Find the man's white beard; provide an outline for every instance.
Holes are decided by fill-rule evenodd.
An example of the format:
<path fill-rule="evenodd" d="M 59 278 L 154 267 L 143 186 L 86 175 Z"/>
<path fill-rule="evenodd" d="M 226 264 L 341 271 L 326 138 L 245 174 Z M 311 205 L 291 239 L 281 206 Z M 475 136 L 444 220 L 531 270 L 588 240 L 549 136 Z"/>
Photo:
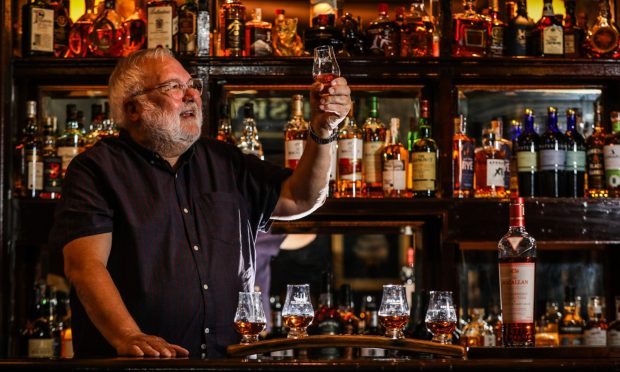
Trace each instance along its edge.
<path fill-rule="evenodd" d="M 166 158 L 177 157 L 184 153 L 200 136 L 201 132 L 202 118 L 202 114 L 195 102 L 189 103 L 179 112 L 164 112 L 157 106 L 149 102 L 143 102 L 144 109 L 140 131 L 144 141 L 143 145 L 153 151 Z M 195 117 L 182 118 L 180 113 L 189 110 L 193 110 Z"/>

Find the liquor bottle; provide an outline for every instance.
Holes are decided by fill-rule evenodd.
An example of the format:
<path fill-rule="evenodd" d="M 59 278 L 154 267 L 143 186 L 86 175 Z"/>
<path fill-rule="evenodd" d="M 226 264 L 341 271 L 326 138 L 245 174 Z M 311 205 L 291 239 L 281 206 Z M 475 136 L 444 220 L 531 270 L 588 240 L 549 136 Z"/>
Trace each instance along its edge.
<path fill-rule="evenodd" d="M 497 198 L 502 198 L 506 196 L 505 177 L 504 178 L 505 166 L 505 160 L 506 154 L 501 150 L 499 141 L 496 138 L 494 131 L 488 131 L 483 139 L 483 148 L 475 154 L 475 197 L 480 198 L 488 197 Z"/>
<path fill-rule="evenodd" d="M 364 189 L 364 194 L 368 197 L 383 197 L 381 163 L 381 153 L 386 137 L 386 128 L 378 116 L 378 105 L 376 96 L 372 96 L 370 100 L 371 104 L 368 118 L 365 121 L 362 128 L 363 132 L 363 168 L 362 166 Z"/>
<path fill-rule="evenodd" d="M 615 111 L 611 113 L 612 130 L 612 134 L 607 137 L 603 149 L 606 187 L 610 197 L 620 197 L 620 112 Z"/>
<path fill-rule="evenodd" d="M 518 0 L 517 15 L 511 19 L 508 25 L 507 34 L 505 41 L 508 55 L 513 56 L 534 56 L 533 40 L 532 35 L 533 31 L 536 26 L 533 20 L 528 16 L 526 2 L 525 0 Z"/>
<path fill-rule="evenodd" d="M 57 155 L 56 139 L 57 125 L 57 117 L 47 117 L 46 122 L 43 127 L 43 190 L 40 194 L 40 197 L 44 199 L 57 199 L 61 197 L 62 173 L 62 158 Z"/>
<path fill-rule="evenodd" d="M 69 34 L 69 47 L 72 57 L 85 57 L 89 56 L 90 52 L 88 44 L 89 44 L 89 31 L 93 24 L 96 18 L 94 10 L 94 0 L 85 0 L 85 12 L 73 25 Z"/>
<path fill-rule="evenodd" d="M 496 338 L 492 328 L 489 325 L 484 319 L 484 308 L 473 308 L 469 310 L 470 320 L 462 329 L 459 341 L 460 345 L 467 347 L 492 347 L 496 346 L 495 342 Z"/>
<path fill-rule="evenodd" d="M 613 347 L 620 347 L 620 296 L 615 296 L 615 320 L 609 324 L 607 332 L 607 337 L 608 345 L 606 346 Z"/>
<path fill-rule="evenodd" d="M 282 304 L 280 301 L 280 296 L 277 295 L 270 297 L 271 313 L 272 320 L 270 333 L 266 337 L 267 340 L 274 339 L 278 339 L 287 338 L 287 332 L 283 324 L 282 317 Z M 287 358 L 291 358 L 294 356 L 293 349 L 289 349 L 285 350 L 281 350 L 273 351 L 270 354 L 271 357 L 277 359 Z"/>
<path fill-rule="evenodd" d="M 605 59 L 616 59 L 620 58 L 620 33 L 611 15 L 609 4 L 607 0 L 599 0 L 599 12 L 596 23 L 588 30 L 585 43 L 584 48 L 588 56 L 592 58 Z"/>
<path fill-rule="evenodd" d="M 581 302 L 579 297 L 575 297 L 575 287 L 566 286 L 565 289 L 565 293 L 564 310 L 562 318 L 558 326 L 559 342 L 561 346 L 576 346 L 583 345 L 583 335 L 585 324 L 585 322 L 577 309 L 578 308 L 577 301 Z"/>
<path fill-rule="evenodd" d="M 604 147 L 607 135 L 601 121 L 601 113 L 602 109 L 599 103 L 597 104 L 594 122 L 594 132 L 586 139 L 587 159 L 586 165 L 587 173 L 587 196 L 593 198 L 600 198 L 609 196 L 606 187 L 604 165 Z"/>
<path fill-rule="evenodd" d="M 324 271 L 321 276 L 321 290 L 318 302 L 318 307 L 315 313 L 313 325 L 313 333 L 321 335 L 336 335 L 341 333 L 340 320 L 338 312 L 334 302 L 333 291 L 333 275 L 331 271 Z M 317 357 L 323 359 L 334 359 L 339 357 L 341 352 L 336 348 L 330 347 L 318 349 Z"/>
<path fill-rule="evenodd" d="M 354 102 L 339 132 L 338 141 L 338 154 L 337 158 L 338 170 L 338 180 L 337 191 L 339 197 L 362 197 L 362 173 L 363 151 L 363 133 L 357 124 L 354 113 Z"/>
<path fill-rule="evenodd" d="M 348 56 L 356 57 L 365 55 L 364 37 L 361 28 L 361 20 L 359 16 L 356 19 L 351 13 L 347 12 L 341 19 L 341 27 L 343 46 L 343 51 Z"/>
<path fill-rule="evenodd" d="M 585 39 L 585 30 L 578 25 L 577 24 L 577 20 L 575 14 L 576 0 L 565 0 L 564 35 L 564 57 L 571 58 L 578 58 L 583 56 L 582 49 L 582 45 Z"/>
<path fill-rule="evenodd" d="M 220 115 L 217 135 L 217 139 L 232 145 L 236 145 L 237 141 L 234 136 L 233 133 L 229 115 L 229 107 L 227 103 L 223 103 L 220 107 Z"/>
<path fill-rule="evenodd" d="M 37 283 L 35 286 L 35 291 L 33 307 L 31 314 L 30 324 L 26 326 L 27 330 L 26 334 L 27 340 L 27 354 L 29 358 L 53 358 L 54 354 L 55 342 L 53 334 L 54 330 L 51 320 L 53 316 L 53 312 L 52 303 L 49 297 L 49 288 L 43 283 Z"/>
<path fill-rule="evenodd" d="M 400 278 L 405 288 L 405 293 L 407 301 L 411 308 L 413 307 L 413 302 L 415 290 L 415 277 L 416 273 L 415 266 L 415 261 L 416 249 L 415 236 L 411 227 L 407 226 L 400 232 L 406 237 L 409 244 L 407 250 L 406 263 L 401 267 Z"/>
<path fill-rule="evenodd" d="M 28 127 L 28 122 L 35 120 L 36 122 L 36 101 L 27 101 L 26 108 L 26 114 L 27 122 L 22 132 L 22 136 L 17 142 L 14 148 L 13 163 L 13 192 L 16 197 L 21 197 L 25 196 L 26 180 L 27 176 L 27 167 L 25 151 L 25 145 L 28 140 L 26 132 L 26 127 Z M 33 119 L 31 112 L 34 111 L 34 117 Z"/>
<path fill-rule="evenodd" d="M 67 104 L 67 120 L 63 134 L 58 138 L 56 143 L 57 147 L 57 155 L 62 158 L 62 177 L 64 178 L 68 165 L 73 159 L 77 155 L 84 150 L 84 142 L 82 134 L 79 128 L 79 124 L 77 120 L 77 110 L 75 104 Z"/>
<path fill-rule="evenodd" d="M 44 168 L 42 142 L 39 135 L 36 108 L 36 101 L 28 101 L 26 110 L 27 122 L 24 132 L 25 136 L 25 140 L 23 143 L 25 160 L 26 164 L 26 169 L 24 181 L 25 189 L 25 196 L 29 198 L 37 198 L 43 189 Z"/>
<path fill-rule="evenodd" d="M 271 23 L 262 20 L 262 8 L 256 8 L 252 13 L 252 19 L 245 24 L 245 56 L 270 56 L 274 54 L 272 36 L 272 27 Z"/>
<path fill-rule="evenodd" d="M 201 0 L 198 7 L 197 18 L 197 31 L 196 41 L 197 45 L 196 54 L 197 56 L 202 57 L 209 56 L 211 53 L 211 47 L 210 45 L 212 40 L 211 35 L 211 29 L 210 25 L 211 21 L 211 17 L 209 12 L 208 5 L 207 1 L 203 1 Z"/>
<path fill-rule="evenodd" d="M 519 190 L 518 187 L 518 171 L 517 158 L 518 138 L 521 134 L 521 123 L 517 120 L 512 119 L 510 125 L 510 140 L 512 144 L 512 155 L 510 158 L 510 185 L 509 190 L 512 195 L 518 195 Z"/>
<path fill-rule="evenodd" d="M 143 0 L 136 0 L 133 13 L 123 20 L 123 26 L 125 33 L 125 42 L 123 48 L 122 55 L 127 56 L 137 50 L 143 49 L 147 41 L 146 39 L 147 35 L 147 17 L 144 11 Z"/>
<path fill-rule="evenodd" d="M 535 118 L 534 113 L 531 109 L 526 109 L 523 121 L 523 132 L 517 139 L 517 157 L 518 185 L 519 195 L 525 197 L 533 197 L 539 195 L 538 186 L 538 160 L 539 144 L 540 140 L 538 135 L 534 129 L 534 122 Z"/>
<path fill-rule="evenodd" d="M 367 316 L 367 324 L 362 334 L 370 336 L 381 336 L 385 334 L 381 329 L 378 316 L 378 308 L 373 296 L 366 296 L 365 300 L 365 304 Z M 384 358 L 387 354 L 386 349 L 378 348 L 362 347 L 360 350 L 360 357 L 365 358 Z"/>
<path fill-rule="evenodd" d="M 495 135 L 496 142 L 498 147 L 504 154 L 504 187 L 506 195 L 510 195 L 511 166 L 511 160 L 513 157 L 513 150 L 512 141 L 509 140 L 503 137 L 503 123 L 500 117 L 491 120 L 491 129 Z"/>
<path fill-rule="evenodd" d="M 588 320 L 585 326 L 584 333 L 584 345 L 589 346 L 607 346 L 607 333 L 608 325 L 603 314 L 603 304 L 602 299 L 598 296 L 591 296 L 588 300 Z"/>
<path fill-rule="evenodd" d="M 303 37 L 305 49 L 309 51 L 319 46 L 326 45 L 331 45 L 336 53 L 339 53 L 343 48 L 342 33 L 334 26 L 335 18 L 335 14 L 319 14 L 316 19 L 312 27 L 306 30 Z"/>
<path fill-rule="evenodd" d="M 425 316 L 429 304 L 430 296 L 427 290 L 423 289 L 421 291 L 417 291 L 413 297 L 418 299 L 413 301 L 414 306 L 411 306 L 411 314 L 413 314 L 413 318 L 408 325 L 406 331 L 407 336 L 412 338 L 424 340 L 432 340 L 433 335 L 427 327 L 425 321 Z"/>
<path fill-rule="evenodd" d="M 167 48 L 173 51 L 176 49 L 178 34 L 178 18 L 176 1 L 172 0 L 150 0 L 147 4 L 147 48 L 151 48 L 162 47 Z"/>
<path fill-rule="evenodd" d="M 495 346 L 503 345 L 503 339 L 502 332 L 503 324 L 502 317 L 500 311 L 500 305 L 495 304 L 490 307 L 486 321 L 490 328 L 491 328 L 495 338 Z"/>
<path fill-rule="evenodd" d="M 543 331 L 546 337 L 546 344 L 544 345 L 539 341 L 539 334 L 537 331 L 536 338 L 536 345 L 539 346 L 559 346 L 559 324 L 562 318 L 562 314 L 559 310 L 559 306 L 558 302 L 554 301 L 548 301 L 547 303 L 546 312 L 543 316 L 544 321 L 540 322 L 544 324 Z"/>
<path fill-rule="evenodd" d="M 524 208 L 524 200 L 521 196 L 511 200 L 509 209 L 510 219 L 510 225 L 508 233 L 501 238 L 498 245 L 501 308 L 503 320 L 503 346 L 534 346 L 534 308 L 536 241 L 525 229 Z"/>
<path fill-rule="evenodd" d="M 84 146 L 85 150 L 92 148 L 100 139 L 101 132 L 103 131 L 103 108 L 101 104 L 91 104 L 91 120 L 89 125 L 89 129 L 88 133 L 84 137 Z"/>
<path fill-rule="evenodd" d="M 44 0 L 32 0 L 22 6 L 22 27 L 23 31 L 22 38 L 22 56 L 33 56 L 37 55 L 46 56 L 52 56 L 54 52 L 54 9 Z"/>
<path fill-rule="evenodd" d="M 264 161 L 264 157 L 263 148 L 259 138 L 254 115 L 253 103 L 246 103 L 244 106 L 243 132 L 239 140 L 237 145 L 244 154 L 249 154 L 254 155 Z"/>
<path fill-rule="evenodd" d="M 548 107 L 547 130 L 540 136 L 539 151 L 539 168 L 540 196 L 551 197 L 562 197 L 566 195 L 566 176 L 565 172 L 566 156 L 566 146 L 567 142 L 565 137 L 560 131 L 557 124 L 558 118 L 556 107 Z"/>
<path fill-rule="evenodd" d="M 291 109 L 291 118 L 285 126 L 284 134 L 285 140 L 284 142 L 285 166 L 292 169 L 296 168 L 302 155 L 306 145 L 308 136 L 308 123 L 303 116 L 303 96 L 298 94 L 292 96 Z"/>
<path fill-rule="evenodd" d="M 488 38 L 488 33 L 490 26 L 490 19 L 476 12 L 474 0 L 464 0 L 464 12 L 453 15 L 454 38 L 452 44 L 452 55 L 462 57 L 477 57 L 486 56 L 487 52 Z"/>
<path fill-rule="evenodd" d="M 388 15 L 388 10 L 389 8 L 387 3 L 378 3 L 378 12 L 379 16 L 371 22 L 366 31 L 366 51 L 372 55 L 379 55 L 387 57 L 395 57 L 400 55 L 400 27 L 395 22 L 391 21 Z"/>
<path fill-rule="evenodd" d="M 498 57 L 506 55 L 506 50 L 504 42 L 504 36 L 506 33 L 507 25 L 499 18 L 500 16 L 498 0 L 492 0 L 490 9 L 490 23 L 488 37 L 488 55 L 492 57 Z"/>
<path fill-rule="evenodd" d="M 390 118 L 389 140 L 382 150 L 381 154 L 383 191 L 385 197 L 407 197 L 407 184 L 406 179 L 408 166 L 409 156 L 408 152 L 403 144 L 399 140 L 400 118 Z"/>
<path fill-rule="evenodd" d="M 360 319 L 355 314 L 355 309 L 352 295 L 351 286 L 348 284 L 342 284 L 339 290 L 338 295 L 339 300 L 338 303 L 338 316 L 341 328 L 341 334 L 346 335 L 354 335 L 358 334 L 359 324 Z M 345 347 L 341 349 L 341 359 L 353 359 L 354 355 L 354 349 L 351 347 Z"/>
<path fill-rule="evenodd" d="M 466 118 L 462 115 L 454 119 L 454 133 L 452 141 L 453 145 L 452 159 L 453 181 L 453 197 L 458 198 L 465 198 L 473 196 L 474 192 L 474 162 L 475 140 L 466 135 Z"/>
<path fill-rule="evenodd" d="M 125 40 L 125 34 L 121 17 L 115 10 L 115 0 L 105 0 L 104 9 L 95 20 L 89 34 L 89 46 L 91 54 L 98 57 L 121 57 Z"/>
<path fill-rule="evenodd" d="M 565 136 L 567 144 L 566 161 L 566 188 L 567 192 L 566 196 L 571 197 L 583 197 L 585 192 L 585 178 L 586 156 L 586 142 L 576 128 L 576 109 L 568 109 L 566 113 L 567 121 L 567 130 Z"/>
<path fill-rule="evenodd" d="M 178 8 L 178 37 L 177 50 L 180 55 L 187 55 L 191 56 L 196 54 L 197 46 L 196 42 L 197 40 L 197 21 L 198 7 L 195 0 L 186 0 L 185 3 Z"/>
<path fill-rule="evenodd" d="M 244 52 L 245 42 L 245 6 L 238 0 L 226 0 L 222 5 L 220 9 L 219 20 L 219 29 L 221 41 L 221 52 L 223 56 L 232 57 L 242 57 Z"/>
<path fill-rule="evenodd" d="M 564 54 L 564 41 L 563 28 L 560 20 L 556 17 L 553 9 L 552 0 L 544 0 L 543 14 L 540 20 L 539 20 L 533 33 L 533 38 L 535 46 L 535 52 L 537 56 L 552 57 L 562 57 Z"/>
<path fill-rule="evenodd" d="M 435 27 L 430 17 L 426 11 L 422 0 L 413 0 L 411 4 L 410 11 L 405 15 L 401 33 L 401 42 L 400 57 L 424 57 L 433 55 L 433 36 Z"/>
<path fill-rule="evenodd" d="M 70 57 L 69 36 L 72 26 L 72 21 L 69 14 L 68 4 L 65 4 L 65 0 L 58 0 L 54 7 L 54 57 L 66 58 Z"/>
<path fill-rule="evenodd" d="M 437 166 L 438 150 L 436 143 L 432 136 L 429 111 L 429 100 L 420 100 L 420 124 L 418 128 L 419 138 L 414 142 L 410 156 L 412 167 L 412 192 L 414 197 L 434 197 L 436 192 L 437 185 L 436 170 Z"/>

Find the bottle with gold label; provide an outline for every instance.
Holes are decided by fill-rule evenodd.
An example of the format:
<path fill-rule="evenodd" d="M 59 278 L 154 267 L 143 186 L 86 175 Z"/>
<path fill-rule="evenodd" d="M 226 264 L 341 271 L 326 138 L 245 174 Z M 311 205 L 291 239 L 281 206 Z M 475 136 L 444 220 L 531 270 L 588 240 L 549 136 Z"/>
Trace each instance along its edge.
<path fill-rule="evenodd" d="M 370 102 L 370 109 L 369 116 L 365 121 L 363 125 L 363 166 L 362 170 L 363 174 L 364 190 L 365 195 L 369 197 L 383 197 L 383 190 L 381 166 L 381 152 L 386 139 L 386 129 L 383 123 L 379 118 L 377 96 L 372 96 Z"/>
<path fill-rule="evenodd" d="M 219 14 L 219 32 L 221 40 L 220 43 L 221 55 L 229 57 L 240 57 L 244 56 L 245 42 L 245 6 L 238 0 L 226 0 L 221 6 Z"/>
<path fill-rule="evenodd" d="M 338 184 L 337 188 L 339 197 L 362 197 L 362 168 L 363 146 L 363 134 L 355 119 L 353 102 L 349 113 L 345 119 L 342 127 L 339 132 L 337 164 L 338 168 Z"/>
<path fill-rule="evenodd" d="M 429 100 L 420 100 L 420 124 L 418 130 L 419 134 L 417 140 L 413 143 L 412 150 L 410 154 L 412 172 L 412 193 L 414 197 L 435 197 L 437 186 L 437 169 L 438 148 L 435 141 L 432 137 L 429 110 Z"/>
<path fill-rule="evenodd" d="M 308 123 L 303 116 L 303 95 L 296 94 L 292 96 L 291 109 L 291 118 L 286 124 L 284 133 L 285 139 L 284 144 L 285 166 L 294 170 L 297 166 L 305 148 L 308 135 Z"/>
<path fill-rule="evenodd" d="M 381 157 L 382 169 L 382 177 L 384 197 L 405 197 L 409 196 L 406 188 L 407 184 L 406 180 L 408 165 L 408 152 L 404 145 L 399 140 L 400 118 L 391 118 L 388 139 L 382 151 Z"/>
<path fill-rule="evenodd" d="M 186 0 L 184 4 L 179 7 L 178 12 L 178 41 L 177 45 L 178 53 L 182 55 L 195 55 L 197 47 L 197 23 L 198 7 L 195 0 Z"/>

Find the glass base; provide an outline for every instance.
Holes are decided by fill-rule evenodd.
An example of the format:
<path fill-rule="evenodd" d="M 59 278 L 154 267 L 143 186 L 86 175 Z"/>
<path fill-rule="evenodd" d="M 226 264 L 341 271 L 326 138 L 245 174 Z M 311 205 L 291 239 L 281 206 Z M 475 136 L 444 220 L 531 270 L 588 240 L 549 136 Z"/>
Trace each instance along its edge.
<path fill-rule="evenodd" d="M 290 328 L 288 333 L 287 338 L 292 339 L 297 339 L 302 338 L 308 336 L 306 329 L 302 328 Z"/>
<path fill-rule="evenodd" d="M 255 343 L 259 341 L 259 335 L 257 334 L 255 335 L 243 335 L 241 340 L 240 343 L 245 345 Z"/>
<path fill-rule="evenodd" d="M 431 341 L 434 342 L 436 342 L 442 344 L 452 344 L 452 335 L 450 334 L 437 334 L 435 335 L 434 335 Z"/>
<path fill-rule="evenodd" d="M 405 338 L 404 334 L 401 329 L 397 328 L 398 329 L 386 329 L 386 331 L 385 336 L 392 339 L 401 339 Z"/>

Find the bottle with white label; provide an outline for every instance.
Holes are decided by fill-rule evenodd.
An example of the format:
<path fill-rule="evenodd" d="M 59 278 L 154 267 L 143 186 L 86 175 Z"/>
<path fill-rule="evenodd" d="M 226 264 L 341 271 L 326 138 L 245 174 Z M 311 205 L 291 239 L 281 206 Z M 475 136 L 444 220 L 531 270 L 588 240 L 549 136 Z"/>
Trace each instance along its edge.
<path fill-rule="evenodd" d="M 408 167 L 408 152 L 404 145 L 399 140 L 399 136 L 400 118 L 391 118 L 390 122 L 389 139 L 382 151 L 381 157 L 382 171 L 383 189 L 385 197 L 405 197 L 409 196 L 406 189 L 406 175 Z"/>
<path fill-rule="evenodd" d="M 345 119 L 342 127 L 339 132 L 338 141 L 337 165 L 338 169 L 337 191 L 339 197 L 362 197 L 362 168 L 363 146 L 363 134 L 355 119 L 353 102 L 349 113 Z"/>
<path fill-rule="evenodd" d="M 369 116 L 365 121 L 362 127 L 363 133 L 363 163 L 362 170 L 363 174 L 364 192 L 367 197 L 383 197 L 381 163 L 381 154 L 386 138 L 386 129 L 383 123 L 379 118 L 378 109 L 378 101 L 376 96 L 372 96 L 370 100 L 370 105 Z"/>
<path fill-rule="evenodd" d="M 563 133 L 561 133 L 558 127 L 558 121 L 557 108 L 553 107 L 548 107 L 547 130 L 540 136 L 539 153 L 539 184 L 540 196 L 553 197 L 562 197 L 566 195 L 566 176 L 565 172 L 566 160 L 566 139 Z"/>
<path fill-rule="evenodd" d="M 612 134 L 605 139 L 605 144 L 603 148 L 604 163 L 605 173 L 605 180 L 608 192 L 610 197 L 620 197 L 620 112 L 615 112 L 611 112 Z"/>
<path fill-rule="evenodd" d="M 534 320 L 536 241 L 525 229 L 524 214 L 524 200 L 521 196 L 511 200 L 509 208 L 510 220 L 510 226 L 507 234 L 502 237 L 498 244 L 501 310 L 503 319 L 503 340 L 504 346 L 534 346 L 535 337 Z"/>
<path fill-rule="evenodd" d="M 564 54 L 564 32 L 561 21 L 555 15 L 552 3 L 552 0 L 544 0 L 543 14 L 540 20 L 539 20 L 533 33 L 536 55 L 547 57 L 562 57 Z"/>
<path fill-rule="evenodd" d="M 291 110 L 291 117 L 285 126 L 285 132 L 284 130 L 285 139 L 284 143 L 285 149 L 285 167 L 295 169 L 303 153 L 308 135 L 308 123 L 303 116 L 303 96 L 299 94 L 292 95 Z"/>
<path fill-rule="evenodd" d="M 432 130 L 430 118 L 430 104 L 428 100 L 420 100 L 420 114 L 417 140 L 413 143 L 410 155 L 411 167 L 411 176 L 412 193 L 414 197 L 435 197 L 437 186 L 437 169 L 438 149 L 436 141 L 432 137 Z"/>
<path fill-rule="evenodd" d="M 584 332 L 584 344 L 587 346 L 607 346 L 607 333 L 608 325 L 603 313 L 603 303 L 601 297 L 597 296 L 591 296 L 588 300 L 588 321 L 586 324 Z"/>
<path fill-rule="evenodd" d="M 616 317 L 614 321 L 610 323 L 607 332 L 607 346 L 612 347 L 620 347 L 620 296 L 615 296 L 615 311 Z"/>
<path fill-rule="evenodd" d="M 43 0 L 32 0 L 22 6 L 22 23 L 23 27 L 22 42 L 22 56 L 28 56 L 41 55 L 52 56 L 54 52 L 54 10 L 48 2 Z"/>
<path fill-rule="evenodd" d="M 176 50 L 178 30 L 178 19 L 176 2 L 172 0 L 150 0 L 147 5 L 147 47 L 150 48 L 162 47 L 167 48 L 172 51 Z"/>
<path fill-rule="evenodd" d="M 38 132 L 36 104 L 36 101 L 28 101 L 26 104 L 26 125 L 23 132 L 23 137 L 16 146 L 16 175 L 19 179 L 15 183 L 23 186 L 25 192 L 24 196 L 31 198 L 38 197 L 43 188 L 43 161 L 42 142 Z"/>
<path fill-rule="evenodd" d="M 505 160 L 506 154 L 501 148 L 501 144 L 497 139 L 495 133 L 488 129 L 484 136 L 482 149 L 475 154 L 475 197 L 479 198 L 490 197 L 496 197 L 500 198 L 506 196 L 506 187 L 504 174 L 505 170 Z"/>

